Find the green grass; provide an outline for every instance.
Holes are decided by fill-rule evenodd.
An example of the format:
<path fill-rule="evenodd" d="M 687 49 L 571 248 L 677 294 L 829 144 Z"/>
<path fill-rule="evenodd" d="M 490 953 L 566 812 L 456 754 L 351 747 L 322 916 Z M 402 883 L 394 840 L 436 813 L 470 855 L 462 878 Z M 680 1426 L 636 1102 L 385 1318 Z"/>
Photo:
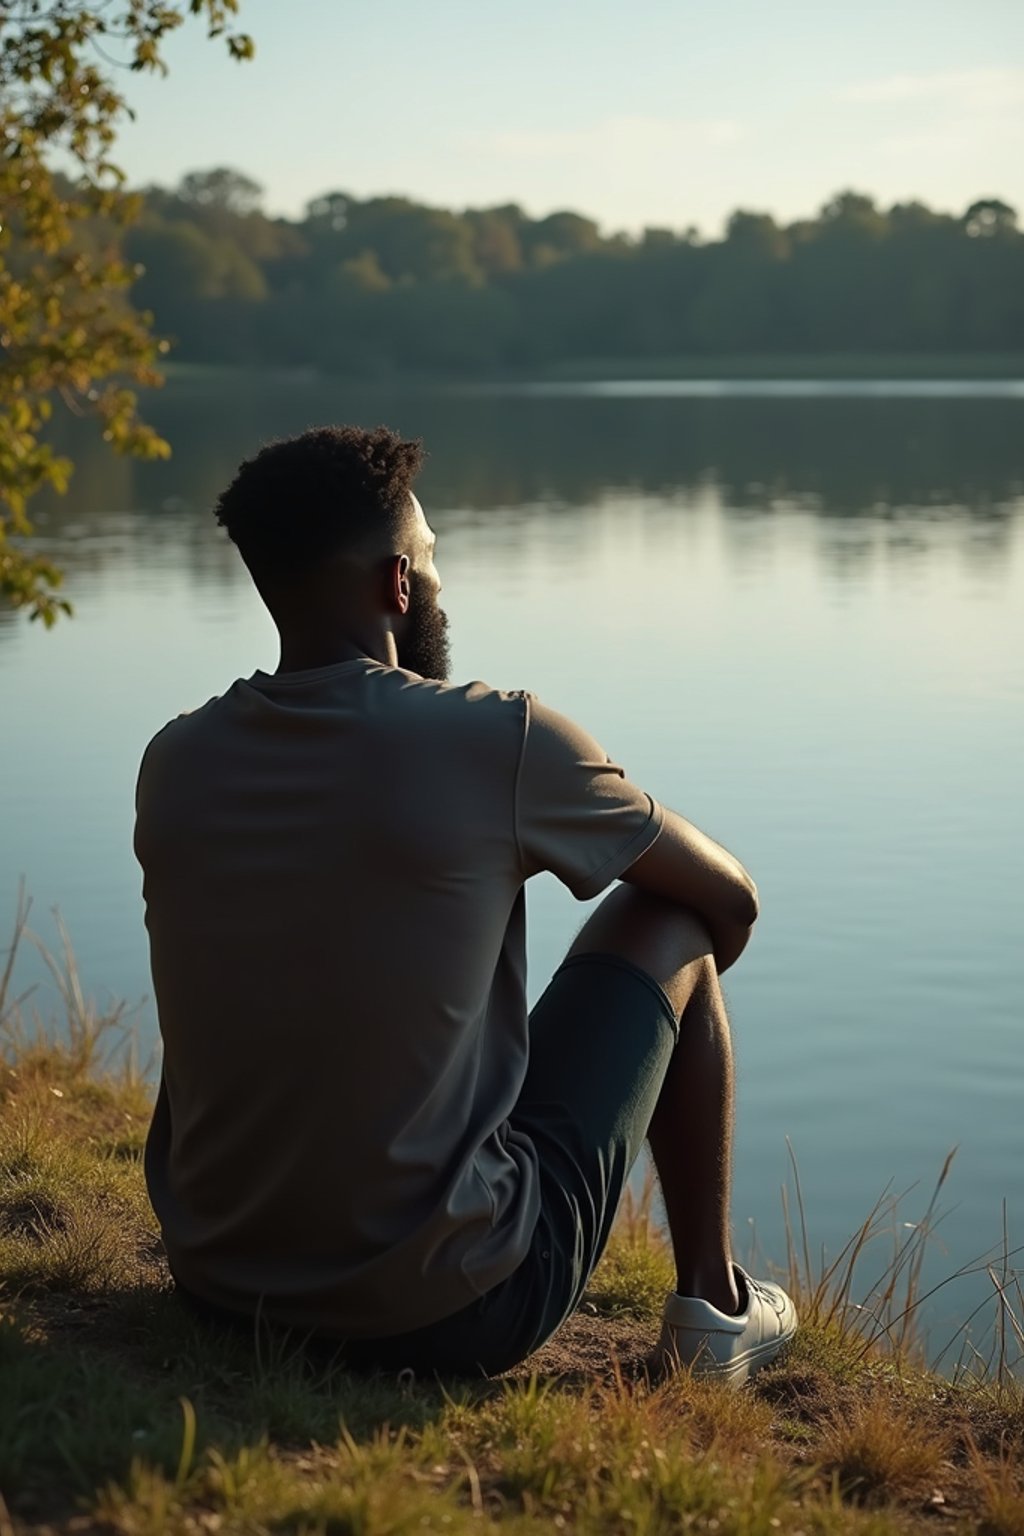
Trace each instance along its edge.
<path fill-rule="evenodd" d="M 928 1373 L 917 1360 L 912 1329 L 868 1324 L 852 1300 L 851 1258 L 871 1238 L 872 1216 L 831 1269 L 812 1274 L 797 1216 L 791 1270 L 806 1322 L 786 1357 L 743 1392 L 730 1393 L 684 1376 L 653 1386 L 637 1363 L 652 1339 L 672 1270 L 646 1196 L 628 1206 L 582 1310 L 551 1349 L 510 1380 L 477 1384 L 349 1374 L 281 1336 L 213 1335 L 180 1308 L 171 1288 L 143 1184 L 140 1159 L 150 1091 L 126 1051 L 112 1059 L 107 1048 L 124 1020 L 98 1012 L 80 993 L 69 959 L 58 966 L 67 1016 L 58 1028 L 35 1025 L 0 974 L 0 1536 L 103 1530 L 130 1536 L 286 1533 L 457 1533 L 531 1529 L 618 1533 L 707 1532 L 709 1536 L 883 1536 L 921 1529 L 981 1530 L 988 1536 L 1024 1536 L 1024 1397 L 1014 1372 L 1015 1309 L 987 1373 L 948 1380 Z M 886 1280 L 894 1317 L 912 1300 L 917 1251 L 911 1247 Z"/>

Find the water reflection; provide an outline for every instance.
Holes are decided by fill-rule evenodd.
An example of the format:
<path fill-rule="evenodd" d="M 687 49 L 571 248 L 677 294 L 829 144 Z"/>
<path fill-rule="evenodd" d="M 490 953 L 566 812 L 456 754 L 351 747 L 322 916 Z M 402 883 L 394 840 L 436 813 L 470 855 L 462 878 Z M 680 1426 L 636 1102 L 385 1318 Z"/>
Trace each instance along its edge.
<path fill-rule="evenodd" d="M 615 516 L 621 538 L 642 537 L 657 560 L 657 519 L 691 517 L 710 505 L 720 515 L 738 571 L 770 558 L 781 534 L 771 526 L 782 515 L 803 511 L 821 522 L 818 552 L 830 571 L 860 572 L 877 559 L 910 561 L 939 545 L 955 547 L 983 576 L 998 576 L 1013 519 L 1024 499 L 1024 467 L 1020 447 L 1024 399 L 805 395 L 613 398 L 587 393 L 555 398 L 526 393 L 361 391 L 304 381 L 253 381 L 215 374 L 199 381 L 175 382 L 146 402 L 151 418 L 175 446 L 170 463 L 147 464 L 113 458 L 87 423 L 70 423 L 63 442 L 78 464 L 70 495 L 39 502 L 36 517 L 40 546 L 66 568 L 72 590 L 76 577 L 114 567 L 153 572 L 172 564 L 205 584 L 230 586 L 244 576 L 208 511 L 240 461 L 262 441 L 325 420 L 386 421 L 407 434 L 423 436 L 431 454 L 422 481 L 422 497 L 440 531 L 484 529 L 493 554 L 535 536 L 539 523 L 559 523 L 558 545 L 570 557 L 582 517 Z M 630 532 L 627 519 L 641 497 L 646 502 L 642 533 Z M 545 555 L 558 559 L 555 539 L 547 538 Z"/>
<path fill-rule="evenodd" d="M 424 479 L 435 502 L 482 511 L 543 501 L 585 505 L 610 488 L 661 495 L 714 482 L 727 506 L 758 511 L 800 500 L 827 516 L 957 507 L 995 517 L 1024 492 L 1020 439 L 1024 399 L 781 398 L 639 399 L 501 397 L 489 394 L 347 392 L 296 384 L 288 389 L 239 385 L 234 379 L 221 387 L 174 384 L 147 400 L 149 415 L 175 446 L 171 463 L 146 464 L 114 459 L 85 423 L 72 423 L 66 440 L 78 463 L 73 496 L 63 505 L 84 514 L 104 509 L 206 508 L 256 443 L 324 420 L 385 421 L 407 434 L 424 436 L 431 455 Z"/>

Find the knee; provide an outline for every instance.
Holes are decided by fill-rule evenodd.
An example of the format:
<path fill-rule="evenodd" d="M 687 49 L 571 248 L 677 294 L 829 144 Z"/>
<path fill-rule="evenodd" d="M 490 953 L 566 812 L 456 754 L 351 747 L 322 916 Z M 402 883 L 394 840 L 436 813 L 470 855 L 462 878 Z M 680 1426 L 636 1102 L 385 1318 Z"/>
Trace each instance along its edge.
<path fill-rule="evenodd" d="M 569 950 L 569 954 L 600 952 L 615 954 L 638 966 L 657 981 L 670 996 L 689 996 L 706 975 L 717 979 L 712 941 L 707 926 L 695 912 L 623 883 L 614 888 L 591 915 Z"/>

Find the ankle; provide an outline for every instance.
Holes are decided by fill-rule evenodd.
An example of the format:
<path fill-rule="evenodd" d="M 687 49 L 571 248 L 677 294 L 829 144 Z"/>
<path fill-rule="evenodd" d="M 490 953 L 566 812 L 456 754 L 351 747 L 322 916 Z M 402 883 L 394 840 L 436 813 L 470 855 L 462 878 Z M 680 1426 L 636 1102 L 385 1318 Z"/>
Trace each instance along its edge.
<path fill-rule="evenodd" d="M 741 1299 L 733 1266 L 730 1262 L 707 1268 L 681 1270 L 677 1272 L 676 1290 L 678 1295 L 698 1298 L 707 1302 L 726 1315 L 733 1316 L 741 1311 Z"/>

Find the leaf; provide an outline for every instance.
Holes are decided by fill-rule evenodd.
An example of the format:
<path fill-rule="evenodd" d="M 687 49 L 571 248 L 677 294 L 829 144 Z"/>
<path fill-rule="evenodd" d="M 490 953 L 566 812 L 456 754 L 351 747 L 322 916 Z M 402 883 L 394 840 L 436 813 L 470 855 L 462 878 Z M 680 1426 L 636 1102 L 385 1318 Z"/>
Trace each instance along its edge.
<path fill-rule="evenodd" d="M 114 451 L 150 458 L 167 458 L 171 447 L 139 418 L 136 388 L 152 388 L 163 382 L 153 363 L 168 345 L 153 335 L 151 315 L 134 312 L 124 295 L 139 272 L 122 259 L 113 236 L 97 241 L 97 219 L 120 232 L 142 211 L 140 197 L 121 191 L 126 178 L 112 155 L 120 125 L 134 116 L 117 84 L 116 64 L 105 65 L 94 43 L 110 31 L 101 8 L 71 0 L 47 7 L 32 0 L 14 13 L 0 5 L 0 127 L 4 148 L 0 161 L 0 208 L 13 210 L 0 227 L 0 509 L 0 600 L 22 610 L 48 628 L 72 606 L 55 595 L 61 572 L 32 552 L 26 506 L 44 486 L 62 494 L 68 487 L 74 465 L 44 441 L 56 400 L 77 416 L 94 416 Z M 237 0 L 130 0 L 117 17 L 117 36 L 132 69 L 165 74 L 162 41 L 189 17 L 204 17 L 235 59 L 252 57 L 251 38 L 228 30 L 228 19 L 237 13 Z M 78 167 L 69 182 L 66 166 L 69 153 Z"/>

